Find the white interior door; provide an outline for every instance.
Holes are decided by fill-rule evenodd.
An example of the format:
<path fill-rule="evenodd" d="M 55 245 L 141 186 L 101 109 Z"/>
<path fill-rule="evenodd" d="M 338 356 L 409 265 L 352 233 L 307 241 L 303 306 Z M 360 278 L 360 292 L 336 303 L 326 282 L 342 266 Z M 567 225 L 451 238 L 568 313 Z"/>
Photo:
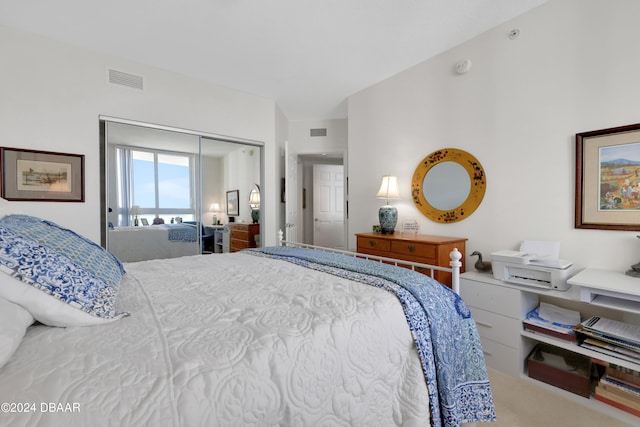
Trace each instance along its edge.
<path fill-rule="evenodd" d="M 298 219 L 298 205 L 299 201 L 298 194 L 298 156 L 287 140 L 285 143 L 285 160 L 286 164 L 285 171 L 285 240 L 293 242 L 299 242 L 298 238 L 297 225 L 300 223 Z"/>
<path fill-rule="evenodd" d="M 345 249 L 344 235 L 344 167 L 341 165 L 313 164 L 313 196 L 314 200 L 313 204 L 314 216 L 314 245 L 341 249 Z"/>

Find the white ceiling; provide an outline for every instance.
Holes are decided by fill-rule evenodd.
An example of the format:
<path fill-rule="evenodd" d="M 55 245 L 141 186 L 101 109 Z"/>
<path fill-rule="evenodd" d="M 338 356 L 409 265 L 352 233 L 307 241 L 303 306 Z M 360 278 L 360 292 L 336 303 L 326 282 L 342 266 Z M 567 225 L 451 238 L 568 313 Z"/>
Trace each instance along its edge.
<path fill-rule="evenodd" d="M 111 54 L 275 100 L 289 120 L 307 120 L 346 117 L 346 97 L 436 55 L 543 3 L 548 0 L 109 0 L 0 0 L 0 24 L 36 33 L 83 47 Z"/>

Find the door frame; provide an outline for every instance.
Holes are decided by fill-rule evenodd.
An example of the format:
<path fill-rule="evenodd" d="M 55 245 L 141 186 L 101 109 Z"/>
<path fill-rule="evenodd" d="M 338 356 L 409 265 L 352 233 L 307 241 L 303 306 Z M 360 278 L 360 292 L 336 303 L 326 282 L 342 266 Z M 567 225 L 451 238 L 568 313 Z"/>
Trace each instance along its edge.
<path fill-rule="evenodd" d="M 325 160 L 331 158 L 342 159 L 342 164 L 344 172 L 344 236 L 345 248 L 348 248 L 349 225 L 349 197 L 347 149 L 321 150 L 307 149 L 306 151 L 297 151 L 298 161 L 299 165 L 304 160 L 311 161 L 311 163 L 330 163 Z M 302 193 L 303 173 L 303 168 L 298 168 L 298 173 L 297 180 L 299 184 L 299 192 Z M 307 224 L 304 213 L 300 216 L 303 218 L 302 223 L 299 228 L 305 229 Z M 307 236 L 305 232 L 303 240 L 306 244 L 312 242 L 312 236 Z M 302 205 L 302 197 L 298 197 L 298 212 L 303 212 Z"/>

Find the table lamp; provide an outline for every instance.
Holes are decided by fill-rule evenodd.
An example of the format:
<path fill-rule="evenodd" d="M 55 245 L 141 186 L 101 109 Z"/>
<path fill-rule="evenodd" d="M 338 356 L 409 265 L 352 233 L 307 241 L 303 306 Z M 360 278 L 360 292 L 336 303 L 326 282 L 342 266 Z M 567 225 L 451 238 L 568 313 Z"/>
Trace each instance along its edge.
<path fill-rule="evenodd" d="M 256 184 L 256 188 L 250 191 L 249 205 L 251 212 L 251 217 L 254 224 L 259 222 L 260 195 L 259 188 Z"/>
<path fill-rule="evenodd" d="M 134 226 L 138 226 L 139 225 L 138 216 L 142 214 L 140 207 L 137 205 L 133 205 L 130 211 L 131 216 L 135 216 L 134 222 Z"/>
<path fill-rule="evenodd" d="M 216 214 L 220 212 L 221 211 L 220 204 L 216 202 L 210 204 L 209 211 L 212 212 L 213 212 L 213 218 L 212 216 L 213 225 L 217 225 L 219 222 Z"/>
<path fill-rule="evenodd" d="M 389 205 L 389 200 L 394 199 L 400 199 L 399 195 L 396 176 L 385 175 L 382 179 L 382 183 L 378 192 L 376 198 L 385 200 L 385 205 L 379 208 L 379 215 L 380 229 L 383 234 L 393 234 L 398 219 L 397 209 L 393 206 Z"/>

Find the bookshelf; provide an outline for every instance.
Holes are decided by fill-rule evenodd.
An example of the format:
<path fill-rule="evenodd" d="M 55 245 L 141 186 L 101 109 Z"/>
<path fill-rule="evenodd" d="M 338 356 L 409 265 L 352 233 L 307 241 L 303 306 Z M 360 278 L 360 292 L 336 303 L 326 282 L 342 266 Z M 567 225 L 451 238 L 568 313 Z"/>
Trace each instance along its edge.
<path fill-rule="evenodd" d="M 546 389 L 616 418 L 630 425 L 640 425 L 640 418 L 597 400 L 593 396 L 586 398 L 528 377 L 527 356 L 538 343 L 543 343 L 600 361 L 640 371 L 640 364 L 631 362 L 581 347 L 576 343 L 540 333 L 523 330 L 522 321 L 528 312 L 543 301 L 561 307 L 579 311 L 584 321 L 591 316 L 599 316 L 640 326 L 640 278 L 630 278 L 622 273 L 586 269 L 574 276 L 570 281 L 572 286 L 566 291 L 549 290 L 507 283 L 493 278 L 491 274 L 476 272 L 462 273 L 460 281 L 460 294 L 472 311 L 482 342 L 487 365 L 499 371 L 535 382 Z M 603 289 L 600 281 L 604 281 L 607 289 Z"/>

